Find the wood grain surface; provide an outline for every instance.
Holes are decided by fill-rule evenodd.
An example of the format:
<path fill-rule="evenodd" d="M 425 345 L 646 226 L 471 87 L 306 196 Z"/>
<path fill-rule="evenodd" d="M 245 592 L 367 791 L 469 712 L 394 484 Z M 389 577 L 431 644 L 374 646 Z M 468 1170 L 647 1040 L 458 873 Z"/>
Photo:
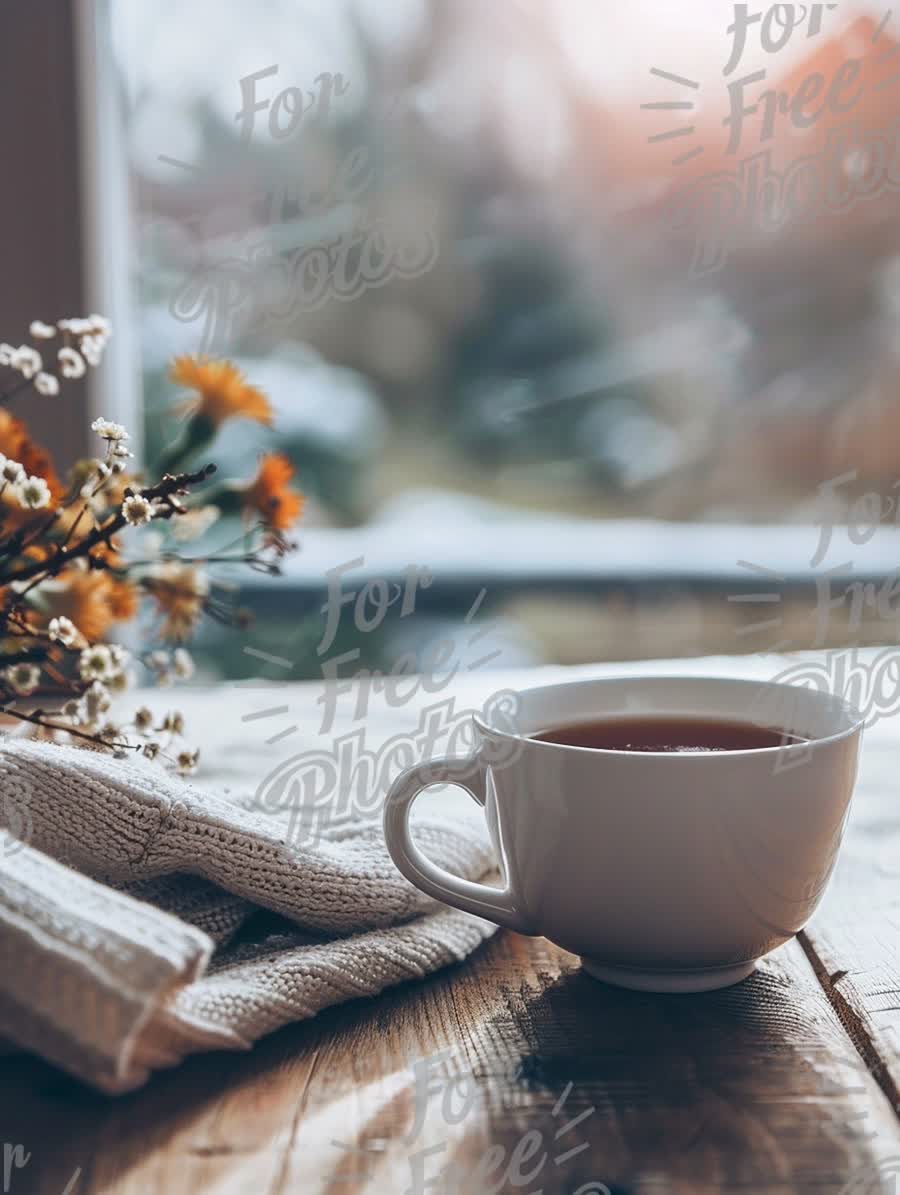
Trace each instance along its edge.
<path fill-rule="evenodd" d="M 574 957 L 541 940 L 502 932 L 468 961 L 427 980 L 336 1009 L 265 1039 L 251 1053 L 199 1056 L 117 1101 L 96 1095 L 34 1058 L 6 1058 L 0 1071 L 0 1148 L 6 1147 L 0 1190 L 41 1195 L 185 1195 L 208 1191 L 221 1195 L 404 1195 L 522 1192 L 528 1195 L 704 1195 L 715 1192 L 768 1192 L 779 1195 L 895 1195 L 900 1189 L 900 897 L 899 720 L 893 715 L 868 730 L 847 841 L 828 896 L 807 931 L 763 962 L 754 977 L 732 989 L 687 997 L 621 992 L 585 977 Z M 281 760 L 300 751 L 318 723 L 318 686 L 254 686 L 180 700 L 214 764 L 203 783 L 249 791 Z M 375 741 L 416 722 L 416 705 L 369 715 Z M 463 685 L 457 706 L 471 708 L 517 675 Z M 720 673 L 772 669 L 760 662 L 692 661 L 693 670 Z M 301 729 L 274 747 L 266 741 L 290 722 Z M 249 721 L 247 715 L 288 705 L 288 713 Z"/>

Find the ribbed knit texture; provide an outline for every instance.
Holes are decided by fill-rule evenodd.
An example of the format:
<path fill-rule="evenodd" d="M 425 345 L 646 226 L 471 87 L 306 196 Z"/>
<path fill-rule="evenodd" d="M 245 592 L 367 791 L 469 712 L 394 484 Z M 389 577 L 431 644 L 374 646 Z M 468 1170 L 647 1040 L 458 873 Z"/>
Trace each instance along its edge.
<path fill-rule="evenodd" d="M 154 1069 L 175 1064 L 193 1051 L 218 1048 L 247 1048 L 258 1038 L 291 1021 L 312 1016 L 325 1007 L 425 975 L 466 956 L 495 929 L 484 921 L 437 905 L 402 878 L 387 855 L 378 821 L 344 822 L 308 846 L 286 845 L 289 814 L 256 811 L 199 791 L 145 763 L 123 762 L 94 751 L 9 738 L 0 740 L 0 846 L 0 1036 L 37 1053 L 107 1092 L 123 1092 L 143 1084 Z M 438 864 L 467 879 L 483 878 L 495 865 L 482 820 L 476 818 L 423 818 L 415 830 L 423 848 Z"/>

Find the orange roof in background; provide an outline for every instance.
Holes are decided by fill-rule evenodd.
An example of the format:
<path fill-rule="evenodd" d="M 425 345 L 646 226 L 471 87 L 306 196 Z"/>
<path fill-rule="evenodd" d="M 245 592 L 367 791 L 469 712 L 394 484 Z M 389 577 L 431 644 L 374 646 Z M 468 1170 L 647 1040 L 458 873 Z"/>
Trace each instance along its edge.
<path fill-rule="evenodd" d="M 737 152 L 728 153 L 730 129 L 722 124 L 729 113 L 728 84 L 746 74 L 740 67 L 719 83 L 695 88 L 657 77 L 647 83 L 653 101 L 695 102 L 694 110 L 646 110 L 637 106 L 594 114 L 591 137 L 596 149 L 592 156 L 617 207 L 636 213 L 642 206 L 654 210 L 670 196 L 712 173 L 738 170 L 743 160 L 768 150 L 772 169 L 782 173 L 798 160 L 845 144 L 838 131 L 849 127 L 886 132 L 900 116 L 900 44 L 870 16 L 855 19 L 839 35 L 810 40 L 810 53 L 788 71 L 779 74 L 770 66 L 767 79 L 744 88 L 745 105 L 757 103 L 758 111 L 745 117 Z M 835 222 L 854 227 L 854 212 L 866 224 L 899 202 L 890 192 L 860 203 L 849 213 L 827 216 L 816 224 L 815 236 L 833 235 Z M 759 101 L 766 90 L 779 93 L 778 110 L 766 130 L 767 104 Z M 797 103 L 802 117 L 816 117 L 808 127 L 798 127 L 780 106 Z M 652 142 L 648 139 L 676 129 L 692 127 L 692 133 Z M 859 93 L 847 111 L 834 111 L 824 103 L 831 94 L 843 106 Z M 850 78 L 847 63 L 857 60 L 859 71 Z M 849 131 L 845 142 L 853 148 Z"/>
<path fill-rule="evenodd" d="M 900 114 L 900 45 L 868 16 L 854 21 L 841 35 L 813 45 L 810 55 L 791 71 L 776 79 L 775 88 L 795 98 L 806 81 L 819 74 L 823 80 L 822 89 L 806 108 L 810 115 L 821 111 L 808 129 L 798 129 L 788 116 L 781 116 L 776 123 L 775 154 L 788 164 L 800 157 L 825 149 L 830 133 L 851 124 L 866 130 L 887 129 Z M 854 69 L 847 65 L 858 62 L 860 70 L 838 90 L 835 103 L 847 107 L 847 111 L 835 111 L 825 105 L 824 100 L 842 71 Z M 748 152 L 753 152 L 753 142 L 748 140 Z"/>

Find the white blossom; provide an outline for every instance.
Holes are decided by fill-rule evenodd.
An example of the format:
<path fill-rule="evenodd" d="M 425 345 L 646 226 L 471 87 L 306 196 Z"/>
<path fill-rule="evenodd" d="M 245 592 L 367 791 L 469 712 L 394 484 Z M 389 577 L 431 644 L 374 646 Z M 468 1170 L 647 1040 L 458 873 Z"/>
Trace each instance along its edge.
<path fill-rule="evenodd" d="M 0 477 L 5 484 L 16 484 L 25 479 L 27 475 L 23 466 L 18 462 L 0 455 Z"/>
<path fill-rule="evenodd" d="M 13 346 L 3 341 L 0 345 L 0 365 L 9 367 L 12 363 L 13 356 L 16 350 Z"/>
<path fill-rule="evenodd" d="M 125 667 L 131 661 L 131 656 L 128 650 L 119 644 L 109 644 L 109 652 L 114 664 L 119 668 Z"/>
<path fill-rule="evenodd" d="M 78 629 L 70 619 L 63 616 L 51 619 L 48 629 L 50 639 L 68 647 L 76 645 L 82 638 Z"/>
<path fill-rule="evenodd" d="M 83 358 L 76 350 L 70 347 L 64 347 L 58 350 L 58 359 L 62 376 L 68 379 L 76 379 L 82 377 L 86 371 L 86 366 Z"/>
<path fill-rule="evenodd" d="M 109 647 L 105 645 L 98 645 L 84 649 L 81 653 L 79 661 L 79 671 L 84 680 L 103 680 L 108 678 L 116 672 L 117 668 Z"/>
<path fill-rule="evenodd" d="M 90 320 L 72 317 L 58 321 L 57 325 L 60 330 L 76 336 L 80 336 L 89 333 L 93 330 L 93 326 Z"/>
<path fill-rule="evenodd" d="M 41 356 L 31 345 L 22 345 L 14 350 L 10 362 L 11 366 L 19 371 L 26 379 L 30 379 L 42 369 L 43 363 Z"/>
<path fill-rule="evenodd" d="M 109 320 L 105 317 L 96 313 L 92 313 L 87 317 L 87 321 L 90 325 L 92 330 L 95 334 L 99 334 L 107 338 L 112 335 L 112 326 Z"/>
<path fill-rule="evenodd" d="M 141 733 L 145 733 L 152 729 L 153 721 L 153 716 L 152 712 L 148 707 L 144 706 L 139 708 L 135 713 L 133 719 L 135 728 Z"/>
<path fill-rule="evenodd" d="M 35 476 L 31 476 L 24 480 L 19 480 L 13 492 L 20 506 L 26 509 L 36 510 L 46 508 L 51 503 L 51 494 L 48 484 L 45 479 Z"/>
<path fill-rule="evenodd" d="M 112 674 L 106 679 L 105 683 L 113 692 L 120 693 L 125 691 L 132 686 L 134 678 L 128 666 L 131 662 L 131 655 L 123 646 L 116 644 L 110 644 L 109 651 L 113 669 Z"/>
<path fill-rule="evenodd" d="M 155 682 L 160 687 L 170 687 L 173 682 L 172 660 L 168 652 L 161 650 L 157 650 L 150 653 L 144 660 L 146 667 L 155 674 Z"/>
<path fill-rule="evenodd" d="M 151 501 L 139 494 L 134 494 L 125 498 L 121 510 L 123 515 L 128 523 L 133 526 L 143 526 L 149 523 L 157 513 L 157 509 Z"/>
<path fill-rule="evenodd" d="M 83 356 L 88 365 L 95 367 L 99 365 L 101 360 L 105 342 L 100 336 L 93 335 L 83 336 L 80 342 L 80 349 Z"/>
<path fill-rule="evenodd" d="M 35 379 L 35 389 L 40 394 L 48 396 L 54 396 L 59 394 L 59 384 L 58 380 L 54 375 L 44 372 L 39 372 Z"/>
<path fill-rule="evenodd" d="M 120 669 L 109 678 L 106 683 L 111 692 L 122 693 L 131 688 L 134 681 L 133 673 L 129 670 L 125 669 Z"/>
<path fill-rule="evenodd" d="M 199 749 L 184 749 L 179 752 L 176 759 L 178 771 L 181 775 L 191 775 L 196 772 L 199 758 Z"/>
<path fill-rule="evenodd" d="M 83 695 L 83 704 L 85 720 L 90 724 L 96 723 L 101 715 L 110 709 L 112 702 L 106 686 L 95 679 Z"/>
<path fill-rule="evenodd" d="M 183 714 L 179 711 L 175 710 L 167 713 L 163 721 L 162 729 L 172 734 L 181 735 L 184 730 L 184 721 Z"/>
<path fill-rule="evenodd" d="M 7 668 L 4 674 L 9 686 L 18 694 L 22 696 L 28 696 L 36 689 L 40 681 L 40 669 L 35 665 L 28 663 L 18 663 Z"/>
<path fill-rule="evenodd" d="M 34 320 L 30 325 L 29 331 L 32 337 L 39 339 L 51 339 L 55 337 L 57 330 L 54 326 L 45 323 L 39 320 Z"/>
<path fill-rule="evenodd" d="M 188 680 L 193 677 L 195 670 L 195 666 L 194 661 L 190 653 L 182 647 L 179 647 L 174 650 L 172 658 L 173 668 L 174 673 L 177 678 L 183 680 Z"/>
<path fill-rule="evenodd" d="M 130 439 L 130 435 L 123 425 L 101 418 L 97 418 L 91 425 L 91 429 L 95 432 L 102 438 L 110 442 L 118 442 Z"/>

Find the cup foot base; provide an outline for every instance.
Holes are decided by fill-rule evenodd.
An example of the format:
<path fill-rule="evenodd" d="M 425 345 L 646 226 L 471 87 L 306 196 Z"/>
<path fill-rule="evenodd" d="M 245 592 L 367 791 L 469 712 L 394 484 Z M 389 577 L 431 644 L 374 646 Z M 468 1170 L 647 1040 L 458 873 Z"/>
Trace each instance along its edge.
<path fill-rule="evenodd" d="M 582 966 L 585 972 L 594 978 L 610 985 L 633 990 L 662 993 L 695 993 L 715 990 L 737 984 L 751 975 L 757 966 L 755 961 L 733 965 L 704 969 L 677 971 L 652 971 L 613 966 L 582 956 Z"/>

